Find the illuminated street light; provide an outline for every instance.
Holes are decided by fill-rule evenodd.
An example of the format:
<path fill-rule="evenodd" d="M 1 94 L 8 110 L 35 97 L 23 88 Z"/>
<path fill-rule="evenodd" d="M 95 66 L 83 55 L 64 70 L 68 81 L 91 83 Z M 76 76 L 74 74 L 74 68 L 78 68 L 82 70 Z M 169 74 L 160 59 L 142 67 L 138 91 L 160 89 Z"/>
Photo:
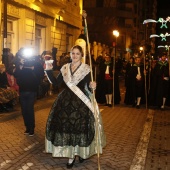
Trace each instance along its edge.
<path fill-rule="evenodd" d="M 115 56 L 116 58 L 116 53 L 117 41 L 118 36 L 119 38 L 119 33 L 116 29 L 115 31 L 114 29 L 113 34 L 116 38 L 115 49 Z"/>
<path fill-rule="evenodd" d="M 139 48 L 139 53 L 142 54 L 143 54 L 144 49 L 141 45 Z"/>
<path fill-rule="evenodd" d="M 119 36 L 119 32 L 117 30 L 113 30 L 113 34 L 116 38 L 115 45 L 115 55 L 113 59 L 113 71 L 114 69 L 113 74 L 113 108 L 114 106 L 114 81 L 115 67 L 115 63 L 116 55 L 117 43 L 117 39 Z"/>
<path fill-rule="evenodd" d="M 143 47 L 139 47 L 139 50 L 142 51 L 143 51 Z"/>
<path fill-rule="evenodd" d="M 116 58 L 116 54 L 117 42 L 117 38 L 119 37 L 119 33 L 116 29 L 115 31 L 114 29 L 113 34 L 116 38 L 116 39 L 115 43 L 116 41 L 115 46 L 115 57 L 113 58 Z"/>
<path fill-rule="evenodd" d="M 116 29 L 115 31 L 114 29 L 113 34 L 116 38 L 119 37 L 119 33 Z"/>

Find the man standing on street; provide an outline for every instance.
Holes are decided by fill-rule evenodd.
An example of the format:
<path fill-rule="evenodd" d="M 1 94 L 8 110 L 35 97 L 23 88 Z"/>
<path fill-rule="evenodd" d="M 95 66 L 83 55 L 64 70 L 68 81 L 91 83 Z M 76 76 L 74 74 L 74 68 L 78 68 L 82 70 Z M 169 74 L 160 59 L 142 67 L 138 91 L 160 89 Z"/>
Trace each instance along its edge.
<path fill-rule="evenodd" d="M 140 107 L 141 101 L 144 102 L 145 97 L 144 93 L 145 95 L 145 86 L 144 82 L 145 84 L 144 75 L 144 67 L 142 63 L 141 65 L 141 58 L 138 56 L 136 56 L 134 62 L 135 62 L 134 64 L 129 72 L 129 80 L 131 81 L 130 83 L 131 95 L 130 95 L 128 100 L 131 101 L 129 102 L 134 104 L 132 106 L 137 108 L 138 110 Z"/>
<path fill-rule="evenodd" d="M 153 70 L 152 81 L 153 79 L 153 81 L 150 92 L 150 101 L 152 102 L 151 105 L 157 106 L 162 110 L 164 110 L 167 97 L 168 97 L 169 83 L 169 64 L 167 60 L 167 57 L 165 53 L 163 53 L 160 58 L 160 62 L 159 60 Z"/>
<path fill-rule="evenodd" d="M 34 134 L 35 122 L 34 107 L 34 103 L 37 96 L 38 87 L 44 75 L 44 71 L 43 67 L 40 63 L 36 61 L 34 56 L 30 55 L 29 54 L 28 52 L 24 53 L 24 49 L 17 54 L 19 54 L 18 58 L 19 60 L 17 66 L 14 71 L 14 76 L 16 77 L 17 83 L 19 86 L 19 91 L 21 108 L 25 126 L 26 128 L 24 134 L 29 134 L 29 136 L 33 136 Z"/>

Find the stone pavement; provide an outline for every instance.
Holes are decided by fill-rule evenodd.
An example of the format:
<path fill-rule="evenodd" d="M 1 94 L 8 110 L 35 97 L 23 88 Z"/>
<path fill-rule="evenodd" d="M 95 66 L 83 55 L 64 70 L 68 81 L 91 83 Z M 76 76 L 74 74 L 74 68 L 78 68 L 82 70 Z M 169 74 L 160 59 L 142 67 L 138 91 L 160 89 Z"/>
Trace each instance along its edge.
<path fill-rule="evenodd" d="M 99 106 L 102 114 L 103 122 L 107 140 L 107 146 L 103 149 L 103 153 L 100 157 L 100 169 L 103 170 L 169 170 L 170 168 L 170 115 L 169 109 L 162 111 L 147 109 L 143 106 L 139 109 L 128 107 L 122 104 L 113 107 Z M 46 121 L 52 104 L 56 97 L 56 95 L 52 95 L 44 98 L 37 101 L 35 106 L 36 112 L 35 114 L 36 118 L 36 125 L 35 134 L 32 138 L 23 134 L 24 130 L 23 120 L 19 108 L 16 108 L 15 112 L 6 114 L 6 113 L 0 115 L 0 169 L 5 170 L 62 170 L 66 169 L 67 158 L 52 158 L 51 154 L 44 153 L 44 141 Z M 98 170 L 97 156 L 93 156 L 82 163 L 75 162 L 73 169 L 78 170 Z"/>
<path fill-rule="evenodd" d="M 167 110 L 162 112 L 157 110 L 155 110 L 154 115 L 154 120 L 152 126 L 152 130 L 151 132 L 149 144 L 147 149 L 147 153 L 145 169 L 148 170 L 170 170 L 170 108 L 167 108 Z"/>

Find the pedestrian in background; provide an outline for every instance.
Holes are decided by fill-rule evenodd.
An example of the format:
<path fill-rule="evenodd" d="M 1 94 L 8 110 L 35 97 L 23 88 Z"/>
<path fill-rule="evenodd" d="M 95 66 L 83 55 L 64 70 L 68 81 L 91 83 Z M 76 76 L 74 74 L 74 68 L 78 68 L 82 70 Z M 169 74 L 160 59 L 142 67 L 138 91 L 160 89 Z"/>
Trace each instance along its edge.
<path fill-rule="evenodd" d="M 18 61 L 16 69 L 14 71 L 14 75 L 17 81 L 17 83 L 19 86 L 20 101 L 22 114 L 23 116 L 24 122 L 26 129 L 24 133 L 25 134 L 29 134 L 29 136 L 33 136 L 34 134 L 35 122 L 34 107 L 34 103 L 36 99 L 37 95 L 38 87 L 44 75 L 44 71 L 43 67 L 40 63 L 36 61 L 34 56 L 26 54 L 24 52 L 25 49 L 22 49 L 22 52 L 21 50 L 18 57 Z"/>
<path fill-rule="evenodd" d="M 144 71 L 144 67 L 142 63 L 141 62 L 141 58 L 138 56 L 136 56 L 134 60 L 135 63 L 134 64 L 129 72 L 129 79 L 131 82 L 130 81 L 131 95 L 130 95 L 128 100 L 131 104 L 132 102 L 133 107 L 136 107 L 138 109 L 140 108 L 140 104 L 145 102 L 145 86 Z"/>
<path fill-rule="evenodd" d="M 127 105 L 132 105 L 133 103 L 132 97 L 131 97 L 133 93 L 133 88 L 131 84 L 131 80 L 130 75 L 132 67 L 133 69 L 134 62 L 134 58 L 132 57 L 130 57 L 129 61 L 126 65 L 125 71 L 126 69 L 125 76 L 125 87 L 126 89 L 124 103 Z"/>
<path fill-rule="evenodd" d="M 90 71 L 90 66 L 81 62 L 83 55 L 83 50 L 81 46 L 77 45 L 71 48 L 71 62 L 64 65 L 61 69 L 59 74 L 56 79 L 52 74 L 52 70 L 46 70 L 49 80 L 54 84 L 63 85 L 63 89 L 58 96 L 53 105 L 50 112 L 47 122 L 46 128 L 45 149 L 46 153 L 52 153 L 52 157 L 68 157 L 69 159 L 67 164 L 67 168 L 72 168 L 74 164 L 77 155 L 79 158 L 79 162 L 82 162 L 93 155 L 97 153 L 96 142 L 96 134 L 95 129 L 96 121 L 94 115 L 94 109 L 96 109 L 96 113 L 99 117 L 98 123 L 100 124 L 100 129 L 98 132 L 99 146 L 100 153 L 102 153 L 102 149 L 105 145 L 105 137 L 103 129 L 102 122 L 98 107 L 96 101 L 93 105 L 92 100 L 92 95 L 91 90 L 96 88 L 96 82 L 91 82 Z"/>
<path fill-rule="evenodd" d="M 121 99 L 120 95 L 119 82 L 119 68 L 120 66 L 118 61 L 115 62 L 115 67 L 113 67 L 113 63 L 110 55 L 108 54 L 104 54 L 104 60 L 101 60 L 101 61 L 99 65 L 99 72 L 98 79 L 97 83 L 99 84 L 99 89 L 97 86 L 96 93 L 96 97 L 98 102 L 100 103 L 101 98 L 103 95 L 104 92 L 105 100 L 105 105 L 111 107 L 112 107 L 113 103 L 113 70 L 114 72 L 114 104 L 119 104 Z"/>
<path fill-rule="evenodd" d="M 159 107 L 162 110 L 164 110 L 167 98 L 168 98 L 169 84 L 169 64 L 167 60 L 167 57 L 165 53 L 162 53 L 160 57 L 160 60 L 158 61 L 153 69 L 153 72 L 151 76 L 152 82 L 150 90 L 149 98 L 150 100 L 150 105 Z"/>
<path fill-rule="evenodd" d="M 104 66 L 103 68 L 105 60 L 104 57 L 105 59 L 105 55 L 101 55 L 97 57 L 96 62 L 96 68 L 97 66 L 96 71 L 97 69 L 96 74 L 96 79 L 97 83 L 96 94 L 95 92 L 96 99 L 98 103 L 103 105 L 104 104 L 106 103 L 105 91 L 103 90 L 105 87 L 105 82 L 104 84 L 105 77 L 105 73 L 104 75 L 105 70 Z"/>
<path fill-rule="evenodd" d="M 103 69 L 105 78 L 104 80 L 105 88 L 104 88 L 106 100 L 106 105 L 110 107 L 112 106 L 113 90 L 113 64 L 111 60 L 111 56 L 108 54 L 106 54 L 105 57 L 105 61 L 103 67 L 104 67 L 104 71 Z"/>

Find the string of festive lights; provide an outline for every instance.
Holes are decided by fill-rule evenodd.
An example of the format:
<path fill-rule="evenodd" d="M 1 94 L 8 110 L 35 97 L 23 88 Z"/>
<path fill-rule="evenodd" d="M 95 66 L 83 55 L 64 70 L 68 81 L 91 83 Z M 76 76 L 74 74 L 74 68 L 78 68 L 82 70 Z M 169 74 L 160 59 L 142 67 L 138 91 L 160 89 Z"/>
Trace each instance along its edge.
<path fill-rule="evenodd" d="M 150 38 L 157 37 L 161 37 L 163 39 L 160 41 L 166 41 L 166 37 L 169 36 L 170 36 L 170 34 L 168 33 L 164 33 L 166 34 L 161 33 L 160 35 L 154 34 L 150 35 Z"/>
<path fill-rule="evenodd" d="M 152 23 L 159 23 L 159 22 L 163 24 L 159 27 L 161 28 L 166 27 L 164 28 L 168 28 L 167 23 L 170 22 L 170 18 L 169 15 L 166 19 L 162 18 L 160 18 L 157 20 L 151 19 L 147 19 L 143 21 L 143 24 L 147 24 L 151 22 Z M 164 33 L 166 34 L 161 33 L 160 35 L 154 34 L 150 35 L 150 38 L 159 37 L 163 38 L 160 40 L 162 41 L 166 41 L 166 37 L 170 36 L 170 34 L 168 33 Z M 170 46 L 168 45 L 159 45 L 158 48 L 164 48 L 169 51 Z"/>
<path fill-rule="evenodd" d="M 162 46 L 164 45 L 159 45 L 158 48 L 166 48 L 164 49 L 169 50 L 169 48 L 170 46 L 166 45 Z"/>
<path fill-rule="evenodd" d="M 159 22 L 163 24 L 159 27 L 161 28 L 166 27 L 164 28 L 168 28 L 167 23 L 168 22 L 170 22 L 170 18 L 169 15 L 166 19 L 162 18 L 160 18 L 157 20 L 151 19 L 147 19 L 143 21 L 143 24 L 146 24 L 151 22 L 158 23 L 159 23 Z"/>

